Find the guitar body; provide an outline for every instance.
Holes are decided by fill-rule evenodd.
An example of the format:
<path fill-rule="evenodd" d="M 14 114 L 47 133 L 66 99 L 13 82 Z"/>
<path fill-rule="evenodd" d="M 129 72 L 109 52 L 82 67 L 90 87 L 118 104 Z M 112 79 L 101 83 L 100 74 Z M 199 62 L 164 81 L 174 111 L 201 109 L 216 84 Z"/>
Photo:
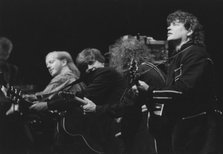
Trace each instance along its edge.
<path fill-rule="evenodd" d="M 57 133 L 62 136 L 65 137 L 69 138 L 71 144 L 73 141 L 73 143 L 78 142 L 79 145 L 82 144 L 81 147 L 86 149 L 90 153 L 100 154 L 104 153 L 98 136 L 100 134 L 96 133 L 98 132 L 97 128 L 100 128 L 97 123 L 99 122 L 95 119 L 95 115 L 91 114 L 83 114 L 83 112 L 80 107 L 76 106 L 62 114 L 57 124 Z"/>
<path fill-rule="evenodd" d="M 55 112 L 54 111 L 50 112 L 49 111 L 43 112 L 37 112 L 29 110 L 29 107 L 33 104 L 25 100 L 22 96 L 22 92 L 17 89 L 10 87 L 8 91 L 10 97 L 9 98 L 15 102 L 14 104 L 18 106 L 18 111 L 23 117 L 33 132 L 39 132 L 44 133 L 45 131 L 49 132 L 53 132 L 53 128 L 56 119 L 57 127 L 57 136 L 64 138 L 70 138 L 65 141 L 67 145 L 71 144 L 71 145 L 75 142 L 79 144 L 82 148 L 86 149 L 88 154 L 100 154 L 104 153 L 102 146 L 106 141 L 104 139 L 103 143 L 100 136 L 103 136 L 99 133 L 107 134 L 104 132 L 104 128 L 101 124 L 107 123 L 109 120 L 106 118 L 93 113 L 84 114 L 81 108 L 80 109 L 80 104 L 84 102 L 81 98 L 77 98 L 74 94 L 68 92 L 69 98 L 61 101 L 65 101 L 64 103 L 73 103 L 72 105 L 70 104 L 69 108 L 65 111 Z M 64 97 L 66 96 L 57 95 L 60 97 Z M 75 101 L 70 102 L 72 100 L 76 100 L 76 104 Z"/>
<path fill-rule="evenodd" d="M 156 134 L 160 134 L 166 127 L 168 123 L 168 119 L 165 115 L 165 110 L 166 106 L 164 103 L 164 101 L 158 99 L 154 99 L 154 94 L 150 94 L 152 95 L 147 99 L 143 98 L 143 95 L 141 101 L 144 101 L 146 105 L 149 110 L 148 120 L 149 131 L 155 136 Z M 164 87 L 165 85 L 165 75 L 158 67 L 151 63 L 149 63 L 147 62 L 140 65 L 138 70 L 141 74 L 139 79 L 145 82 L 149 85 L 158 89 Z M 149 97 L 147 96 L 146 96 L 147 98 Z"/>

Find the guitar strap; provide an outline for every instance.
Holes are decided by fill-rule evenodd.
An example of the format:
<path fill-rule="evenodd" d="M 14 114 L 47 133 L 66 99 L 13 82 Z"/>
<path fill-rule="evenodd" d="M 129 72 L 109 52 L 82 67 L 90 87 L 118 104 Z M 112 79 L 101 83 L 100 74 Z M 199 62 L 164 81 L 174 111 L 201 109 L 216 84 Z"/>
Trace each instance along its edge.
<path fill-rule="evenodd" d="M 81 82 L 82 82 L 82 79 L 78 79 L 69 84 L 57 91 L 52 92 L 47 94 L 47 95 L 44 97 L 49 98 L 47 97 L 53 94 L 55 95 L 59 93 L 65 89 Z M 46 99 L 40 98 L 38 98 L 44 100 Z"/>
<path fill-rule="evenodd" d="M 82 82 L 82 79 L 80 78 L 76 80 L 64 87 L 57 92 L 62 91 L 67 88 L 79 83 Z"/>

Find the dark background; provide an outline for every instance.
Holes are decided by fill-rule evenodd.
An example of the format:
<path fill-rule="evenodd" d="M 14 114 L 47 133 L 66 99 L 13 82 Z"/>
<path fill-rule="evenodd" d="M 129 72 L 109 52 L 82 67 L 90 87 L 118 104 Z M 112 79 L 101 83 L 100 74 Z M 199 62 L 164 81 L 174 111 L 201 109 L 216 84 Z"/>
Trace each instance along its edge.
<path fill-rule="evenodd" d="M 48 52 L 55 50 L 65 50 L 70 52 L 74 58 L 83 49 L 89 47 L 99 48 L 102 52 L 108 52 L 108 46 L 121 36 L 127 34 L 135 35 L 139 33 L 143 35 L 150 36 L 158 40 L 166 40 L 166 18 L 169 13 L 179 9 L 190 12 L 197 16 L 203 25 L 206 32 L 206 42 L 208 50 L 215 63 L 216 75 L 218 82 L 218 89 L 220 92 L 223 84 L 222 66 L 223 66 L 222 49 L 223 41 L 222 37 L 223 33 L 223 0 L 134 0 L 0 0 L 0 36 L 8 37 L 13 43 L 14 47 L 9 61 L 17 65 L 21 72 L 25 84 L 32 84 L 36 85 L 41 89 L 49 82 L 50 77 L 45 66 L 45 57 Z"/>

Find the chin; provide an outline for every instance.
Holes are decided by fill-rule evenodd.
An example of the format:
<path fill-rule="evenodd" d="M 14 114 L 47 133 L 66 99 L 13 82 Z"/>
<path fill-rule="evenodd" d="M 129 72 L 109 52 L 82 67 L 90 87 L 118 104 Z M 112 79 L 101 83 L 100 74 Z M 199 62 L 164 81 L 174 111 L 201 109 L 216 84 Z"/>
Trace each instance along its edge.
<path fill-rule="evenodd" d="M 49 74 L 53 77 L 55 76 L 55 73 L 53 73 Z"/>
<path fill-rule="evenodd" d="M 170 41 L 171 39 L 171 37 L 167 37 L 167 41 Z"/>
<path fill-rule="evenodd" d="M 167 36 L 167 41 L 170 41 L 175 40 L 173 37 L 169 36 L 168 38 Z"/>
<path fill-rule="evenodd" d="M 182 39 L 179 38 L 169 37 L 168 36 L 167 41 L 177 41 L 177 42 Z"/>

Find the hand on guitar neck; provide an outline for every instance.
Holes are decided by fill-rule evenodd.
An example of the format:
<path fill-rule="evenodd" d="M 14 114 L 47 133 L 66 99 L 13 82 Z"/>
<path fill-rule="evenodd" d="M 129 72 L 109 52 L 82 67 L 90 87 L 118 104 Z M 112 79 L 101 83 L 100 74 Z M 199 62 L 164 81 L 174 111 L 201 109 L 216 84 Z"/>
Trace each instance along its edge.
<path fill-rule="evenodd" d="M 91 112 L 96 112 L 96 104 L 92 101 L 89 99 L 85 97 L 83 99 L 79 97 L 78 97 L 74 94 L 69 92 L 65 92 L 63 91 L 59 93 L 59 95 L 70 100 L 74 100 L 75 102 L 80 104 L 81 108 L 82 108 L 84 113 Z"/>
<path fill-rule="evenodd" d="M 84 113 L 89 112 L 96 112 L 96 104 L 92 101 L 85 97 L 84 98 L 84 106 L 83 104 L 82 108 L 84 112 Z"/>
<path fill-rule="evenodd" d="M 1 86 L 1 90 L 5 96 L 6 98 L 10 99 L 12 103 L 11 104 L 10 109 L 9 107 L 8 111 L 4 114 L 9 115 L 19 112 L 17 113 L 20 113 L 19 108 L 19 103 L 23 97 L 21 95 L 21 91 L 8 84 L 7 85 L 3 85 Z"/>
<path fill-rule="evenodd" d="M 29 108 L 30 110 L 39 111 L 46 111 L 48 109 L 47 102 L 45 101 L 39 101 L 36 95 L 32 94 L 25 94 L 27 95 L 23 95 L 23 97 L 24 99 L 32 104 Z"/>
<path fill-rule="evenodd" d="M 148 91 L 149 87 L 149 86 L 146 82 L 139 80 L 138 83 L 133 86 L 132 85 L 132 90 L 137 96 L 139 93 L 139 91 Z"/>
<path fill-rule="evenodd" d="M 12 86 L 6 85 L 7 86 L 2 86 L 1 89 L 3 93 L 6 97 L 12 101 L 11 107 L 10 108 L 6 113 L 6 115 L 8 115 L 12 114 L 16 112 L 18 112 L 22 114 L 23 111 L 20 110 L 26 110 L 26 111 L 30 110 L 39 111 L 44 111 L 48 109 L 46 101 L 38 101 L 37 97 L 33 94 L 26 95 L 22 94 L 22 91 Z"/>
<path fill-rule="evenodd" d="M 24 94 L 22 97 L 27 101 L 32 103 L 33 102 L 37 100 L 37 96 L 34 94 Z"/>

